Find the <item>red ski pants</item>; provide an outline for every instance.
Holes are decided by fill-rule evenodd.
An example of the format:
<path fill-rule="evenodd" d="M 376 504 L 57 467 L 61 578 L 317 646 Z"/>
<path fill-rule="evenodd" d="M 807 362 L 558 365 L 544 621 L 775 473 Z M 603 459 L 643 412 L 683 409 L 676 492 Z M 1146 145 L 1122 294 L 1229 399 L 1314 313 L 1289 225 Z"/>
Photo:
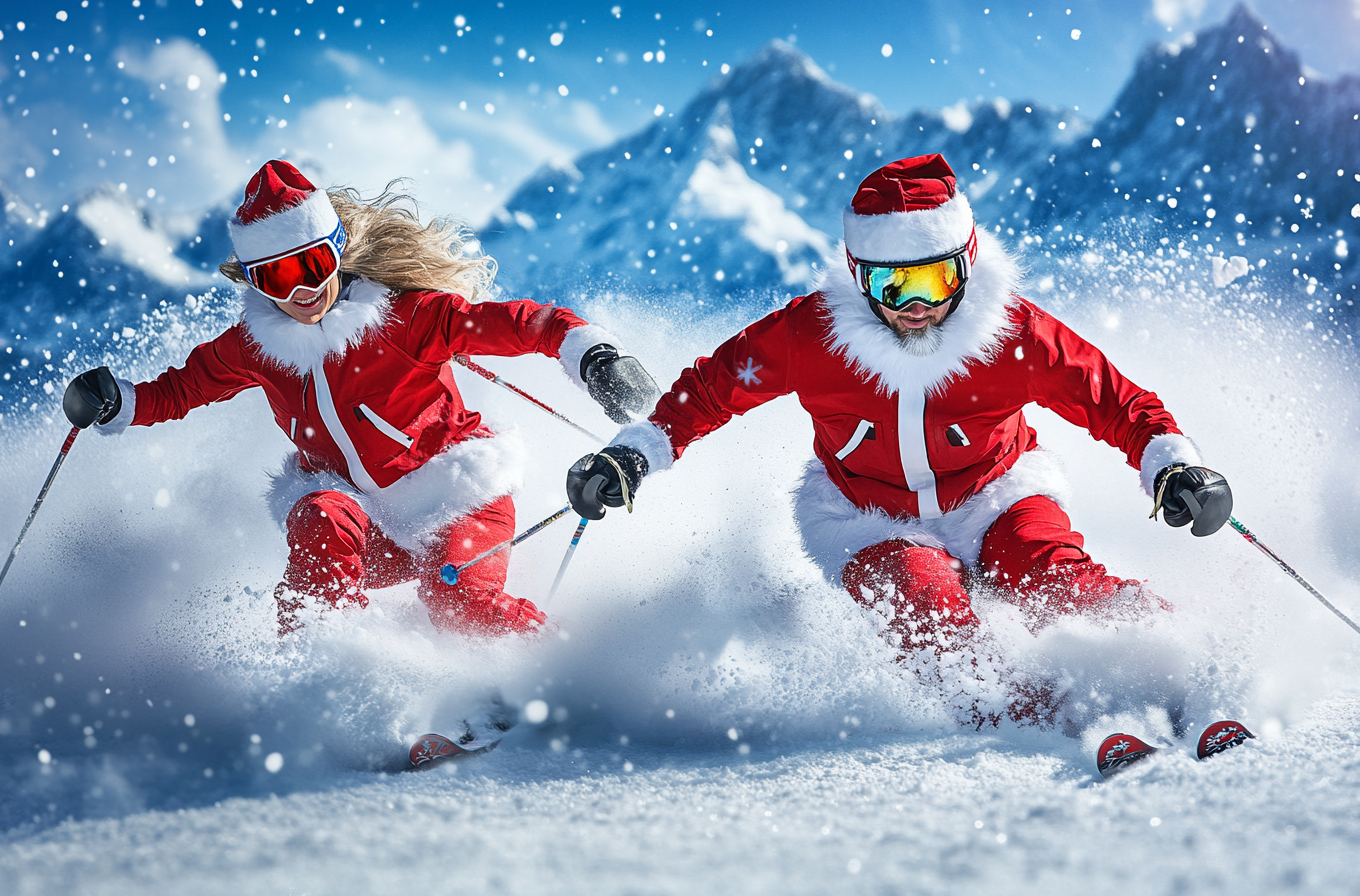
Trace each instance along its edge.
<path fill-rule="evenodd" d="M 1023 608 L 1028 626 L 1037 631 L 1058 615 L 1078 613 L 1110 618 L 1143 615 L 1155 607 L 1170 610 L 1169 605 L 1145 591 L 1138 582 L 1111 576 L 1083 550 L 1084 538 L 1072 529 L 1068 515 L 1051 499 L 1040 495 L 1020 500 L 996 519 L 983 538 L 975 580 L 990 582 L 995 593 Z M 971 635 L 978 622 L 965 589 L 964 565 L 941 549 L 913 546 L 899 539 L 869 546 L 855 554 L 842 572 L 842 582 L 853 598 L 883 615 L 889 621 L 885 636 L 904 651 L 927 646 L 940 651 Z"/>
<path fill-rule="evenodd" d="M 305 496 L 292 508 L 286 522 L 290 555 L 284 578 L 276 591 L 281 635 L 298 628 L 297 613 L 309 597 L 322 606 L 368 605 L 364 588 L 382 588 L 418 579 L 418 592 L 436 628 L 490 634 L 530 630 L 547 619 L 531 602 L 504 594 L 510 551 L 502 551 L 462 573 L 456 586 L 442 581 L 439 569 L 448 562 L 458 566 L 487 549 L 514 536 L 514 503 L 508 495 L 496 499 L 441 528 L 424 551 L 408 552 L 382 533 L 353 498 L 336 491 L 318 491 Z"/>

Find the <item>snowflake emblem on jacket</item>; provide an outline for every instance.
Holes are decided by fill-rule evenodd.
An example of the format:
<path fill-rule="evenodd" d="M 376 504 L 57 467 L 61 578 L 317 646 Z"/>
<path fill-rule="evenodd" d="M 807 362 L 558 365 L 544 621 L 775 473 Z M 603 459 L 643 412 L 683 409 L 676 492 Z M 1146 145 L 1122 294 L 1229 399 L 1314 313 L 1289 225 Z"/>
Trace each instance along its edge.
<path fill-rule="evenodd" d="M 742 381 L 743 385 L 749 388 L 754 384 L 759 385 L 763 381 L 756 375 L 759 370 L 763 369 L 763 365 L 754 364 L 754 358 L 748 356 L 747 363 L 736 371 L 736 376 Z"/>

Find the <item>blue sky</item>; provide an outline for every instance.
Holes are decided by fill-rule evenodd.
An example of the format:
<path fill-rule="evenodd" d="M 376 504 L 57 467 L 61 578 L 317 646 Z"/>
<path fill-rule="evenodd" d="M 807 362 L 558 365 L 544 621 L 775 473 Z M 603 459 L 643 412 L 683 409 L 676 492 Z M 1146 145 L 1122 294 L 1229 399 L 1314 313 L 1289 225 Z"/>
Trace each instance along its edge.
<path fill-rule="evenodd" d="M 51 208 L 103 182 L 115 183 L 167 214 L 233 198 L 255 165 L 280 154 L 307 163 L 324 180 L 374 189 L 392 177 L 410 176 L 427 207 L 479 223 L 536 165 L 601 145 L 673 112 L 716 76 L 777 38 L 791 41 L 842 83 L 874 95 L 896 113 L 985 97 L 1027 98 L 1098 116 L 1113 99 L 1143 47 L 1223 19 L 1229 0 L 1143 0 L 1139 2 L 866 2 L 833 9 L 824 3 L 550 2 L 511 0 L 477 2 L 304 0 L 281 3 L 228 0 L 47 0 L 6 5 L 0 25 L 0 180 L 29 203 Z M 1277 34 L 1323 77 L 1354 70 L 1360 39 L 1360 0 L 1258 0 L 1253 6 Z"/>

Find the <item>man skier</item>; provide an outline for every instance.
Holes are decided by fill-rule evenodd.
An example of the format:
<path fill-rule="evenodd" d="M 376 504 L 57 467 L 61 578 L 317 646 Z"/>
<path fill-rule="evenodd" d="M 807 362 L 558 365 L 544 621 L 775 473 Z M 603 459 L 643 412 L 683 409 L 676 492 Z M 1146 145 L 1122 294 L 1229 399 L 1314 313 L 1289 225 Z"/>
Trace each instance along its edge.
<path fill-rule="evenodd" d="M 518 355 L 535 352 L 559 359 L 568 375 L 621 424 L 650 409 L 658 391 L 639 361 L 618 351 L 618 339 L 564 309 L 524 301 L 476 302 L 494 275 L 494 262 L 462 256 L 465 231 L 441 221 L 423 227 L 402 196 L 387 193 L 366 203 L 352 190 L 323 193 L 287 162 L 274 160 L 255 173 L 229 229 L 235 253 L 221 272 L 244 286 L 242 319 L 220 336 L 192 350 L 185 364 L 135 386 L 100 366 L 73 379 L 63 403 L 72 424 L 110 434 L 185 416 L 191 409 L 262 386 L 277 424 L 297 447 L 271 485 L 268 502 L 286 531 L 291 554 L 276 595 L 280 635 L 298 629 L 301 609 L 368 605 L 364 590 L 419 579 L 418 593 L 436 627 L 490 634 L 532 630 L 546 618 L 531 602 L 504 594 L 508 551 L 475 566 L 448 586 L 439 577 L 442 564 L 459 564 L 514 535 L 513 493 L 522 480 L 524 448 L 512 433 L 495 434 L 464 403 L 447 363 L 456 354 Z"/>
<path fill-rule="evenodd" d="M 1018 606 L 1033 631 L 1060 615 L 1078 613 L 1105 619 L 1137 617 L 1165 606 L 1137 582 L 1113 576 L 1087 554 L 1061 505 L 1063 477 L 1022 416 L 1023 405 L 1035 401 L 1122 451 L 1169 524 L 1206 536 L 1221 527 L 1231 513 L 1232 495 L 1223 477 L 1202 467 L 1199 453 L 1155 395 L 1131 383 L 1095 348 L 1046 312 L 1015 294 L 1018 266 L 991 234 L 975 227 L 970 207 L 944 157 L 929 155 L 892 162 L 865 178 L 843 216 L 845 265 L 832 264 L 815 291 L 752 324 L 684 371 L 647 420 L 624 428 L 610 446 L 577 462 L 566 476 L 570 502 L 582 516 L 598 520 L 606 507 L 631 502 L 645 474 L 668 468 L 690 443 L 770 399 L 794 392 L 814 420 L 814 455 L 795 494 L 795 514 L 805 548 L 829 580 L 886 618 L 885 636 L 903 661 L 970 643 L 979 625 L 964 584 L 984 585 Z"/>

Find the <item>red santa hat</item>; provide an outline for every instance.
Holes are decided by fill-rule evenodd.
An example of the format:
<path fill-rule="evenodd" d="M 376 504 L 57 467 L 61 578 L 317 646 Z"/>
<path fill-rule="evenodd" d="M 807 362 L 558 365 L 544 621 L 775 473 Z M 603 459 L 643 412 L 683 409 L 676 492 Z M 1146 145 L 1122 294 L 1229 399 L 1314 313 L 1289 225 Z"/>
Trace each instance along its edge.
<path fill-rule="evenodd" d="M 272 159 L 261 167 L 248 182 L 243 201 L 229 225 L 229 231 L 237 257 L 244 263 L 279 255 L 329 236 L 339 224 L 339 219 L 326 193 L 316 187 L 289 162 Z"/>
<path fill-rule="evenodd" d="M 880 168 L 862 181 L 851 203 L 843 212 L 844 237 L 848 253 L 858 260 L 877 262 L 908 262 L 941 256 L 965 247 L 973 234 L 974 222 L 971 208 L 965 196 L 957 191 L 954 171 L 940 154 L 931 154 L 898 160 Z"/>

